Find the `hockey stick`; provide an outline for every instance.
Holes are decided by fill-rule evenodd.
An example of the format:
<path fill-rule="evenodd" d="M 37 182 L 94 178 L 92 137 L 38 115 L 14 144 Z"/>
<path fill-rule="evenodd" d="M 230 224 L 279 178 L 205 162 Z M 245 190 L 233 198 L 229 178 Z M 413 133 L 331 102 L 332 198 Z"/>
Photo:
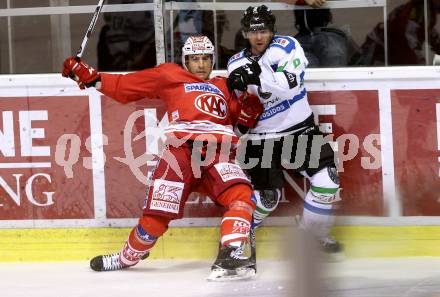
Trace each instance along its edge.
<path fill-rule="evenodd" d="M 104 4 L 104 0 L 99 0 L 99 2 L 96 8 L 88 28 L 85 35 L 83 39 L 80 47 L 77 52 L 76 57 L 77 60 L 81 59 L 88 41 L 91 36 L 94 29 L 96 25 L 97 20 Z"/>

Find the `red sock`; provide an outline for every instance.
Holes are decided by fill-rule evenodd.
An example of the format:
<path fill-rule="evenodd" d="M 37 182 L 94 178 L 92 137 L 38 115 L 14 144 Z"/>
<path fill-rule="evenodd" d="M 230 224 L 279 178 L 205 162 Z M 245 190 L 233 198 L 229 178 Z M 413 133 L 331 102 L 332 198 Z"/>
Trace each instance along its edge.
<path fill-rule="evenodd" d="M 129 237 L 124 246 L 122 250 L 120 255 L 120 259 L 122 263 L 128 266 L 132 266 L 139 262 L 142 257 L 153 248 L 158 238 L 166 231 L 168 227 L 169 219 L 160 217 L 147 216 L 141 218 L 138 225 L 131 230 Z"/>
<path fill-rule="evenodd" d="M 236 184 L 229 188 L 218 197 L 217 201 L 221 204 L 228 207 L 230 209 L 224 213 L 221 225 L 221 244 L 225 246 L 230 244 L 239 245 L 248 238 L 252 218 L 252 214 L 255 208 L 255 205 L 250 198 L 252 193 L 251 187 L 246 184 Z"/>
<path fill-rule="evenodd" d="M 221 245 L 226 246 L 231 244 L 235 245 L 239 245 L 243 242 L 246 241 L 249 235 L 250 228 L 250 224 L 252 216 L 248 212 L 241 210 L 228 210 L 224 215 L 222 220 L 221 227 Z"/>

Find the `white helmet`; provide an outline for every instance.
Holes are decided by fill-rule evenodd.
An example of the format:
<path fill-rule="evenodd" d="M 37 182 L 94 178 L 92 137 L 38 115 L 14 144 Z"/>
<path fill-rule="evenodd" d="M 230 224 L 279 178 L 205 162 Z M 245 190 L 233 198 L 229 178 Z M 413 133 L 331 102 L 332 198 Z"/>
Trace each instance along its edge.
<path fill-rule="evenodd" d="M 215 56 L 215 50 L 214 46 L 207 36 L 190 36 L 185 42 L 182 48 L 182 64 L 185 69 L 188 70 L 186 64 L 186 56 L 190 55 L 207 54 L 212 55 L 212 67 L 214 66 Z"/>

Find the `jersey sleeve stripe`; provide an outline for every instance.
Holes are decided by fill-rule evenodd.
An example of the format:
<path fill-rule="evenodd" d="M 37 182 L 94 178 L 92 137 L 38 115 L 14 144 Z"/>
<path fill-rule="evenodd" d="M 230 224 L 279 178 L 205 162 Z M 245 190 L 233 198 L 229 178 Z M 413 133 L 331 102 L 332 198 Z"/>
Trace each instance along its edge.
<path fill-rule="evenodd" d="M 275 36 L 271 44 L 270 43 L 270 47 L 275 47 L 280 48 L 286 52 L 287 53 L 289 53 L 296 48 L 295 41 L 294 39 L 289 36 Z M 283 40 L 284 41 L 287 40 L 287 44 L 282 44 Z"/>

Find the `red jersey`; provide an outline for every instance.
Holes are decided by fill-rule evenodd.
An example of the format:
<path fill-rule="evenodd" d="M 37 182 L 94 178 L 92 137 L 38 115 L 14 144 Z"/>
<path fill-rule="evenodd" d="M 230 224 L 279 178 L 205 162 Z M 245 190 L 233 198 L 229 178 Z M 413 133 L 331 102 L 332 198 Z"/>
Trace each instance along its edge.
<path fill-rule="evenodd" d="M 235 143 L 237 138 L 233 131 L 232 125 L 235 120 L 234 117 L 238 109 L 238 105 L 235 95 L 228 90 L 225 77 L 215 77 L 209 80 L 202 80 L 176 64 L 166 63 L 156 67 L 124 75 L 101 73 L 102 85 L 100 91 L 104 94 L 122 103 L 126 103 L 146 98 L 157 98 L 166 102 L 170 125 L 164 130 L 168 134 L 173 134 L 179 138 L 186 137 L 193 139 L 202 134 L 212 134 L 220 142 L 223 135 L 229 135 Z"/>

